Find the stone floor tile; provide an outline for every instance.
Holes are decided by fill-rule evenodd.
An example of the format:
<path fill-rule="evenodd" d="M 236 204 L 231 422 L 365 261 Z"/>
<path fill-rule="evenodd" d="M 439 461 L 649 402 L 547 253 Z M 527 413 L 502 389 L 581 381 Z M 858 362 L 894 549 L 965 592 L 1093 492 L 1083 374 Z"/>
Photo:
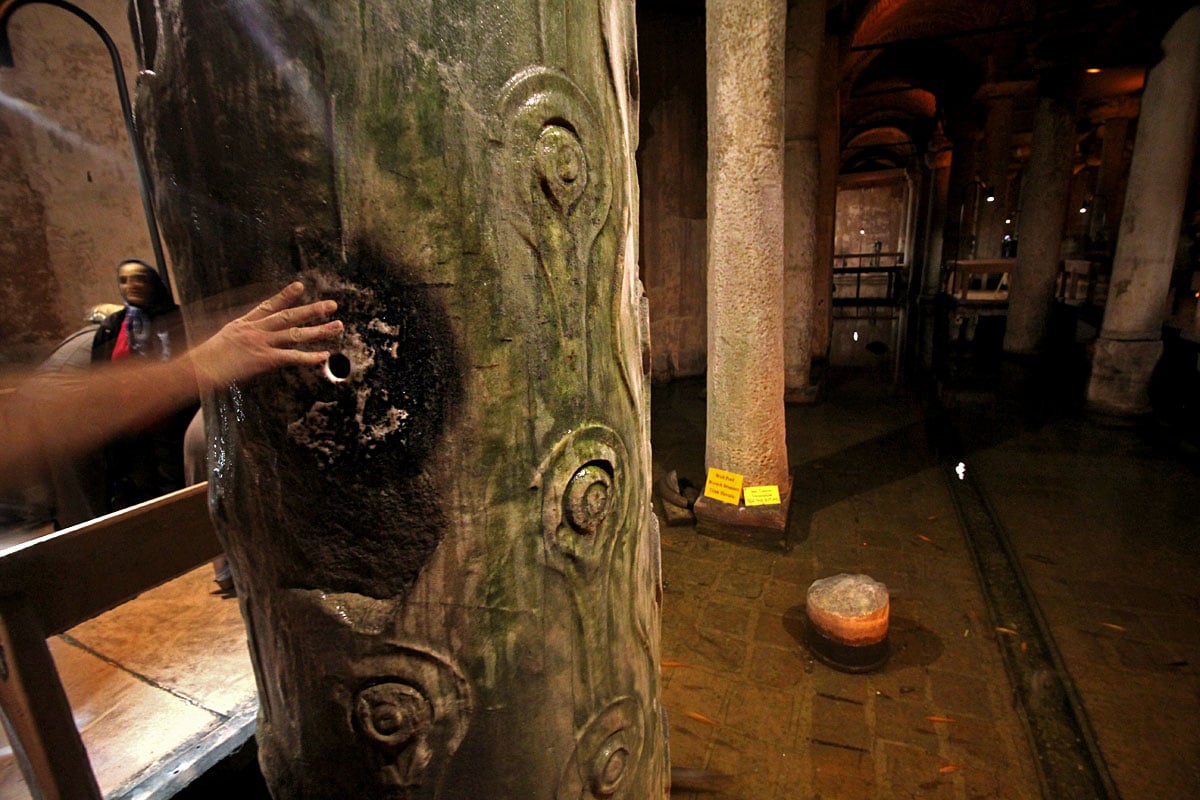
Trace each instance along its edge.
<path fill-rule="evenodd" d="M 1181 644 L 1193 646 L 1200 646 L 1200 624 L 1196 613 L 1173 613 L 1169 614 L 1145 613 L 1140 616 L 1150 632 L 1164 642 Z"/>
<path fill-rule="evenodd" d="M 732 687 L 724 723 L 730 728 L 753 739 L 772 743 L 781 748 L 793 739 L 792 731 L 794 708 L 799 699 L 795 693 L 783 690 L 745 684 Z"/>
<path fill-rule="evenodd" d="M 841 672 L 818 663 L 814 666 L 811 676 L 811 687 L 814 695 L 822 694 L 855 701 L 865 705 L 872 692 L 872 676 Z"/>
<path fill-rule="evenodd" d="M 965 800 L 1042 800 L 1041 792 L 1031 791 L 1031 782 L 1021 781 L 1011 770 L 982 768 L 970 766 L 965 766 L 954 775 L 962 781 Z"/>
<path fill-rule="evenodd" d="M 670 668 L 671 678 L 670 684 L 663 689 L 662 705 L 674 716 L 690 711 L 698 712 L 710 717 L 719 719 L 725 706 L 732 684 L 728 675 L 692 666 Z"/>
<path fill-rule="evenodd" d="M 725 633 L 738 638 L 747 638 L 753 633 L 757 625 L 756 615 L 744 606 L 715 600 L 703 604 L 703 608 L 696 618 L 698 626 L 708 628 Z"/>
<path fill-rule="evenodd" d="M 735 673 L 741 670 L 745 664 L 749 653 L 749 646 L 747 642 L 720 632 L 697 628 L 693 635 L 685 637 L 672 637 L 670 650 L 667 646 L 665 636 L 663 651 L 668 657 L 726 673 Z"/>
<path fill-rule="evenodd" d="M 763 576 L 771 574 L 776 563 L 784 558 L 782 552 L 766 551 L 748 548 L 738 548 L 732 555 L 731 564 L 734 569 Z"/>
<path fill-rule="evenodd" d="M 803 613 L 802 609 L 807 595 L 807 587 L 772 578 L 765 582 L 761 599 L 762 605 L 769 609 L 779 612 L 797 610 Z"/>
<path fill-rule="evenodd" d="M 807 655 L 797 648 L 781 648 L 769 645 L 756 645 L 753 649 L 747 678 L 760 686 L 779 688 L 794 688 L 807 680 L 807 670 L 811 668 Z"/>
<path fill-rule="evenodd" d="M 718 580 L 722 571 L 720 563 L 696 556 L 694 549 L 691 553 L 671 555 L 669 559 L 670 569 L 664 572 L 664 583 L 671 588 L 695 591 L 711 586 Z"/>
<path fill-rule="evenodd" d="M 694 557 L 718 564 L 729 564 L 737 547 L 733 543 L 707 536 L 700 535 L 693 529 L 691 534 L 695 537 L 691 553 Z"/>
<path fill-rule="evenodd" d="M 709 726 L 688 725 L 676 719 L 679 714 L 669 712 L 669 746 L 671 763 L 676 766 L 699 769 L 706 763 L 713 733 Z M 673 794 L 671 800 L 676 800 Z"/>
<path fill-rule="evenodd" d="M 811 751 L 813 796 L 822 800 L 840 800 L 854 798 L 872 798 L 876 796 L 876 773 L 874 756 L 869 752 L 813 742 Z"/>
<path fill-rule="evenodd" d="M 714 739 L 708 762 L 708 770 L 731 776 L 732 781 L 720 791 L 707 796 L 711 798 L 726 798 L 730 800 L 741 800 L 745 798 L 770 798 L 780 774 L 780 764 L 783 743 L 756 739 L 728 729 L 722 729 Z"/>
<path fill-rule="evenodd" d="M 798 556 L 794 550 L 792 556 L 779 559 L 772 564 L 771 575 L 776 580 L 789 584 L 800 585 L 805 589 L 815 580 L 812 559 L 806 556 Z M 801 595 L 805 594 L 802 590 Z"/>
<path fill-rule="evenodd" d="M 930 753 L 936 753 L 939 745 L 939 738 L 934 723 L 929 720 L 929 716 L 936 716 L 932 708 L 920 698 L 909 698 L 893 699 L 878 697 L 874 701 L 875 734 L 878 739 L 901 743 L 915 747 Z"/>
<path fill-rule="evenodd" d="M 811 720 L 808 735 L 810 741 L 826 745 L 841 745 L 856 748 L 869 752 L 872 746 L 872 738 L 867 719 L 867 707 L 865 703 L 836 695 L 819 693 L 812 699 Z"/>
<path fill-rule="evenodd" d="M 959 795 L 956 785 L 962 779 L 956 775 L 960 770 L 945 773 L 941 770 L 954 766 L 938 755 L 916 748 L 888 743 L 884 743 L 880 749 L 883 765 L 885 795 L 892 800 L 956 800 Z"/>
<path fill-rule="evenodd" d="M 933 707 L 938 713 L 954 715 L 964 714 L 989 720 L 994 717 L 992 694 L 988 680 L 976 674 L 969 675 L 930 669 L 929 678 L 932 690 Z"/>
<path fill-rule="evenodd" d="M 803 647 L 804 615 L 796 609 L 781 614 L 769 612 L 763 612 L 757 615 L 754 628 L 753 638 L 756 643 L 773 645 L 785 648 Z"/>
<path fill-rule="evenodd" d="M 963 714 L 947 715 L 954 722 L 938 724 L 947 731 L 947 744 L 943 751 L 950 760 L 957 764 L 971 764 L 977 766 L 998 766 L 1008 762 L 1002 735 L 998 735 L 994 720 L 974 717 Z"/>
<path fill-rule="evenodd" d="M 670 555 L 688 553 L 693 549 L 697 538 L 694 528 L 685 528 L 666 525 L 666 521 L 660 517 L 659 521 L 661 550 L 666 554 Z"/>
<path fill-rule="evenodd" d="M 748 599 L 757 599 L 761 597 L 764 591 L 763 578 L 761 574 L 745 572 L 738 570 L 731 570 L 723 573 L 716 582 L 714 588 L 719 594 L 727 596 Z"/>

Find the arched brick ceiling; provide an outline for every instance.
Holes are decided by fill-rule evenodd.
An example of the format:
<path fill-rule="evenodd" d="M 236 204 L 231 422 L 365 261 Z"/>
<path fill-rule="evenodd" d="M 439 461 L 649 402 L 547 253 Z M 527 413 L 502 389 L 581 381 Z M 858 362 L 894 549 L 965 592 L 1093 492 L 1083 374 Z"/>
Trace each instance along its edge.
<path fill-rule="evenodd" d="M 907 43 L 894 45 L 882 50 L 872 52 L 872 59 L 858 75 L 857 79 L 849 88 L 849 100 L 869 97 L 900 82 L 925 90 L 933 95 L 938 106 L 956 102 L 974 94 L 984 77 L 982 66 L 959 50 L 943 42 Z"/>
<path fill-rule="evenodd" d="M 839 172 L 843 174 L 904 166 L 916 153 L 918 148 L 911 140 L 907 131 L 898 127 L 881 126 L 862 133 L 848 141 L 843 148 Z"/>
<path fill-rule="evenodd" d="M 993 0 L 989 2 L 978 0 L 873 0 L 859 18 L 849 41 L 851 49 L 843 75 L 847 83 L 856 83 L 859 74 L 880 50 L 853 49 L 917 39 L 935 39 L 976 30 L 1020 25 L 1032 19 L 1035 12 L 1034 3 L 1029 0 Z"/>
<path fill-rule="evenodd" d="M 905 130 L 918 149 L 923 149 L 933 134 L 939 112 L 968 104 L 983 81 L 1001 71 L 1005 77 L 1023 53 L 1016 42 L 1033 12 L 1030 0 L 869 0 L 848 37 L 849 48 L 842 75 L 844 94 L 843 129 L 846 143 L 869 132 L 874 124 Z M 844 162 L 860 160 L 853 151 L 846 151 Z M 973 35 L 982 30 L 995 33 Z"/>
<path fill-rule="evenodd" d="M 861 107 L 849 106 L 843 119 L 842 140 L 845 146 L 849 146 L 853 141 L 880 128 L 903 131 L 907 139 L 911 141 L 920 149 L 924 149 L 935 129 L 935 101 L 930 93 L 920 90 L 915 90 L 881 98 L 887 102 L 864 103 Z"/>
<path fill-rule="evenodd" d="M 880 114 L 899 117 L 918 118 L 933 118 L 937 111 L 937 97 L 929 90 L 909 85 L 904 85 L 887 88 L 883 94 L 866 96 L 859 98 L 852 95 L 843 107 L 843 119 L 861 121 Z"/>

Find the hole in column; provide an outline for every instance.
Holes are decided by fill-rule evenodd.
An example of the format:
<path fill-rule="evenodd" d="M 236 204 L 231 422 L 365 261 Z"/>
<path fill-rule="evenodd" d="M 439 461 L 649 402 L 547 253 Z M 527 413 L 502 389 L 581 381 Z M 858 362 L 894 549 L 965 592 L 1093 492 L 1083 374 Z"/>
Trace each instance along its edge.
<path fill-rule="evenodd" d="M 326 377 L 333 382 L 342 382 L 348 379 L 352 372 L 352 363 L 348 356 L 342 353 L 332 353 L 326 363 Z"/>

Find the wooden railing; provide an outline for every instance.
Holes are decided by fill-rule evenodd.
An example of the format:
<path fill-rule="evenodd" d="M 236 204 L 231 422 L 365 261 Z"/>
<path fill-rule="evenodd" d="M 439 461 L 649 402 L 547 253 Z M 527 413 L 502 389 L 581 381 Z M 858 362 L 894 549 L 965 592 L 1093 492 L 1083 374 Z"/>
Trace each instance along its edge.
<path fill-rule="evenodd" d="M 1010 273 L 1016 263 L 1016 259 L 976 259 L 953 262 L 947 265 L 945 292 L 960 302 L 972 301 L 995 302 L 1006 302 L 1008 298 L 1008 289 Z"/>
<path fill-rule="evenodd" d="M 221 551 L 207 509 L 207 483 L 202 483 L 118 512 L 0 551 L 0 706 L 23 774 L 35 798 L 50 800 L 100 800 L 101 794 L 46 640 L 218 555 Z"/>

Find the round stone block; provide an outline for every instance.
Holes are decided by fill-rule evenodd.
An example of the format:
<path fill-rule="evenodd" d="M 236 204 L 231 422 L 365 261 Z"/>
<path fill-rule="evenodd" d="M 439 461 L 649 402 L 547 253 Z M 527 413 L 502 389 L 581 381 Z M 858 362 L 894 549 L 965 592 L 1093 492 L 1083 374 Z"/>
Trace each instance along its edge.
<path fill-rule="evenodd" d="M 849 672 L 867 672 L 881 667 L 888 657 L 889 594 L 886 586 L 866 575 L 844 573 L 812 582 L 807 593 L 806 613 L 807 619 L 806 640 L 810 650 L 817 659 L 838 670 Z"/>

